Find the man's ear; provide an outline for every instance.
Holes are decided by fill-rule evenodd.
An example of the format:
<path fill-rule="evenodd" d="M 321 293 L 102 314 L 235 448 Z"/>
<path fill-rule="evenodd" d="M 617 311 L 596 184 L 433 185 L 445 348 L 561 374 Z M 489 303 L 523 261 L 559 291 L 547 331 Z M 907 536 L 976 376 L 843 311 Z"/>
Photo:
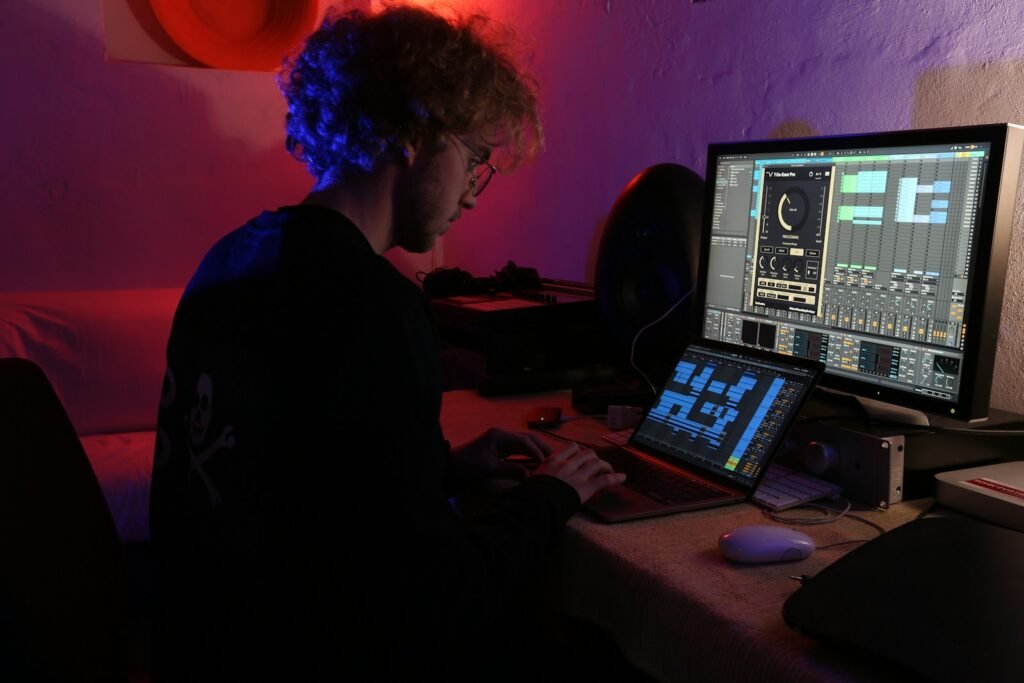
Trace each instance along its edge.
<path fill-rule="evenodd" d="M 406 141 L 399 144 L 399 157 L 401 162 L 407 167 L 411 167 L 414 165 L 417 153 L 417 146 L 410 142 Z"/>

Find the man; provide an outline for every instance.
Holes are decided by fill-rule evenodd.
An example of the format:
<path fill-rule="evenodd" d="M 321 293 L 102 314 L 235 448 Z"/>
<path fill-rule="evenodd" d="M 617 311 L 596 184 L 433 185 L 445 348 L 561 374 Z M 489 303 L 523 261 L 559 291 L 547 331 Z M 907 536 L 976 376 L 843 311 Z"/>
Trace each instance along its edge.
<path fill-rule="evenodd" d="M 477 200 L 494 173 L 491 150 L 505 148 L 515 162 L 535 152 L 541 139 L 533 91 L 479 17 L 453 23 L 425 10 L 397 7 L 370 16 L 359 11 L 328 19 L 288 64 L 279 81 L 289 104 L 287 147 L 317 179 L 302 204 L 264 213 L 216 243 L 195 273 L 178 308 L 168 347 L 168 373 L 160 413 L 151 514 L 158 591 L 153 650 L 154 679 L 312 678 L 317 672 L 361 673 L 383 678 L 415 671 L 459 676 L 532 641 L 530 633 L 508 633 L 519 603 L 531 593 L 562 527 L 582 500 L 623 478 L 590 451 L 572 447 L 553 455 L 541 440 L 494 429 L 461 448 L 450 449 L 439 428 L 440 374 L 436 343 L 424 296 L 380 255 L 393 247 L 424 253 Z M 494 476 L 524 480 L 467 520 L 454 513 L 447 500 L 466 486 Z M 501 458 L 517 452 L 540 461 L 533 475 Z"/>

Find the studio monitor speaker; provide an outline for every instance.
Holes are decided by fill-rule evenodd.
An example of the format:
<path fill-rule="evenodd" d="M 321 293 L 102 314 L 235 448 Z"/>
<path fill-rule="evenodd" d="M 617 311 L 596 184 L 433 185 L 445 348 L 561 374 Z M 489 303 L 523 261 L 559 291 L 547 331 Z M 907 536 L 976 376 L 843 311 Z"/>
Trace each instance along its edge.
<path fill-rule="evenodd" d="M 626 354 L 636 332 L 660 317 L 693 289 L 698 268 L 704 181 L 695 172 L 678 164 L 664 163 L 647 168 L 631 180 L 618 197 L 607 219 L 599 248 L 595 278 L 595 296 L 600 309 Z M 659 379 L 678 354 L 681 341 L 689 335 L 692 319 L 691 299 L 673 311 L 672 315 L 645 332 L 637 348 L 637 363 Z"/>

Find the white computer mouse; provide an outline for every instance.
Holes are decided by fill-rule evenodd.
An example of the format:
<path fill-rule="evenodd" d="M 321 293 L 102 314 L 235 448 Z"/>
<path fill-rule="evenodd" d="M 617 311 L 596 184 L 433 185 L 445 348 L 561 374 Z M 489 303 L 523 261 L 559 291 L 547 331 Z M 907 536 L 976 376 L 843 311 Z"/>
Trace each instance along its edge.
<path fill-rule="evenodd" d="M 765 524 L 739 527 L 724 533 L 719 538 L 718 544 L 721 552 L 725 557 L 736 562 L 747 563 L 764 563 L 793 561 L 808 558 L 814 551 L 816 546 L 812 538 L 800 531 L 782 526 Z"/>

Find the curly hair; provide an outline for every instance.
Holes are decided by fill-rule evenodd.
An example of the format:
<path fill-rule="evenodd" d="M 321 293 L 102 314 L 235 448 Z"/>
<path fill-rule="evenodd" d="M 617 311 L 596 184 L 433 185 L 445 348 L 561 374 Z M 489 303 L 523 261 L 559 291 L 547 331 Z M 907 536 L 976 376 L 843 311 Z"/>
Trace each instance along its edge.
<path fill-rule="evenodd" d="M 488 132 L 494 138 L 487 141 L 504 151 L 502 166 L 508 169 L 535 155 L 543 145 L 541 125 L 537 113 L 535 80 L 517 70 L 512 55 L 510 30 L 479 15 L 450 19 L 420 8 L 396 6 L 371 15 L 357 9 L 340 15 L 329 14 L 319 29 L 310 35 L 301 51 L 286 61 L 277 81 L 288 103 L 286 147 L 293 157 L 304 162 L 322 187 L 357 173 L 373 172 L 383 154 L 401 142 L 437 144 L 442 132 Z"/>

